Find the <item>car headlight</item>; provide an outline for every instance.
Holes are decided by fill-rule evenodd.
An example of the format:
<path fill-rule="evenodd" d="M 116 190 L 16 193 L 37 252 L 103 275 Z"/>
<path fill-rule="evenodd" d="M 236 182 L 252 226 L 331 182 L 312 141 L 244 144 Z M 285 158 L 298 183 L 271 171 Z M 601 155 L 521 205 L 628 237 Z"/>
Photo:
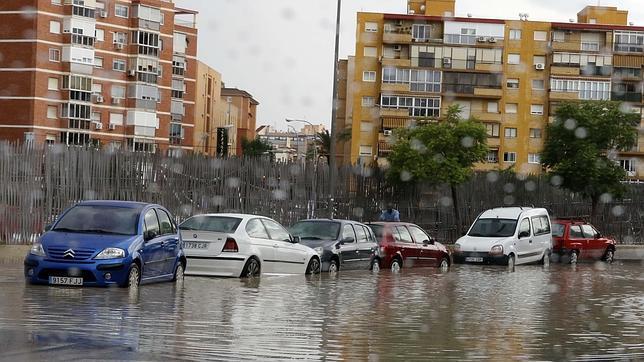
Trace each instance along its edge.
<path fill-rule="evenodd" d="M 495 245 L 491 248 L 490 253 L 490 254 L 494 254 L 496 255 L 503 254 L 503 249 L 502 245 Z"/>
<path fill-rule="evenodd" d="M 323 251 L 323 248 L 321 247 L 317 247 L 313 249 L 320 255 L 322 255 Z"/>
<path fill-rule="evenodd" d="M 33 244 L 30 250 L 30 254 L 37 256 L 46 256 L 44 249 L 41 243 L 39 242 L 37 242 Z"/>
<path fill-rule="evenodd" d="M 117 248 L 106 248 L 97 255 L 94 259 L 111 259 L 124 258 L 125 256 L 125 252 L 123 249 Z"/>
<path fill-rule="evenodd" d="M 459 244 L 454 244 L 453 251 L 455 253 L 460 253 L 461 251 L 461 245 Z"/>

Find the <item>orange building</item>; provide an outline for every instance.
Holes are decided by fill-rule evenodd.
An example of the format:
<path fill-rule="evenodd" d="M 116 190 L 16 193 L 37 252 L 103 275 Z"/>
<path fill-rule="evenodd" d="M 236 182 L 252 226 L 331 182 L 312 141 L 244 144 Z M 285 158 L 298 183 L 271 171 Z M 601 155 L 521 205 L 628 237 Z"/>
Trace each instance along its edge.
<path fill-rule="evenodd" d="M 245 91 L 234 88 L 221 88 L 221 96 L 224 113 L 229 122 L 225 122 L 225 124 L 234 124 L 235 128 L 235 140 L 234 155 L 242 155 L 242 139 L 252 140 L 256 138 L 256 123 L 257 107 L 260 103 L 254 99 L 252 95 Z"/>

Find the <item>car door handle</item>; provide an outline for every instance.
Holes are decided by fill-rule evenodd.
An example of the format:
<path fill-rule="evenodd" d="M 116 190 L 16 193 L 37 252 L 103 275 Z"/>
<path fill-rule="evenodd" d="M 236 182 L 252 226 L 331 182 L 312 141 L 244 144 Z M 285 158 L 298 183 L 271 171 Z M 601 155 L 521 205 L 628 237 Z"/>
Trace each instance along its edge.
<path fill-rule="evenodd" d="M 357 250 L 356 249 L 356 253 L 359 253 L 361 251 Z"/>
<path fill-rule="evenodd" d="M 279 245 L 278 244 L 274 244 L 273 247 L 275 248 L 279 248 Z"/>
<path fill-rule="evenodd" d="M 532 240 L 529 240 L 529 243 L 532 243 Z"/>

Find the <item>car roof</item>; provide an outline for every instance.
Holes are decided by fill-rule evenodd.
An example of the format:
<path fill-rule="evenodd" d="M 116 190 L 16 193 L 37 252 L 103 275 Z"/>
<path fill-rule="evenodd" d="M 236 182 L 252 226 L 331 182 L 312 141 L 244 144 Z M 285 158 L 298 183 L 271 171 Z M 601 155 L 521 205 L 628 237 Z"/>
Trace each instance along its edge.
<path fill-rule="evenodd" d="M 552 220 L 553 223 L 566 224 L 589 224 L 589 223 L 582 219 L 561 218 L 560 218 L 554 218 L 556 219 Z"/>
<path fill-rule="evenodd" d="M 100 206 L 117 207 L 137 209 L 142 209 L 148 206 L 161 206 L 155 204 L 139 202 L 130 201 L 108 200 L 90 200 L 86 201 L 81 201 L 76 205 L 85 206 Z"/>
<path fill-rule="evenodd" d="M 259 215 L 250 214 L 234 213 L 207 213 L 205 214 L 200 214 L 192 215 L 191 217 L 201 216 L 210 217 L 224 217 L 243 218 L 241 219 L 248 218 L 261 218 L 270 219 L 270 218 L 265 216 Z"/>
<path fill-rule="evenodd" d="M 503 219 L 511 219 L 515 220 L 519 218 L 523 213 L 528 212 L 531 214 L 539 213 L 543 212 L 547 213 L 547 210 L 542 208 L 522 207 L 501 207 L 489 209 L 480 214 L 479 218 L 484 219 L 496 218 Z"/>
<path fill-rule="evenodd" d="M 297 221 L 299 222 L 330 222 L 345 223 L 360 224 L 364 224 L 362 223 L 357 221 L 345 219 L 335 219 L 323 218 L 319 218 L 317 219 L 305 219 Z"/>
<path fill-rule="evenodd" d="M 403 226 L 419 226 L 417 225 L 412 223 L 406 222 L 393 222 L 379 221 L 376 221 L 372 222 L 368 222 L 364 224 L 369 225 L 380 225 L 384 226 L 384 225 Z"/>

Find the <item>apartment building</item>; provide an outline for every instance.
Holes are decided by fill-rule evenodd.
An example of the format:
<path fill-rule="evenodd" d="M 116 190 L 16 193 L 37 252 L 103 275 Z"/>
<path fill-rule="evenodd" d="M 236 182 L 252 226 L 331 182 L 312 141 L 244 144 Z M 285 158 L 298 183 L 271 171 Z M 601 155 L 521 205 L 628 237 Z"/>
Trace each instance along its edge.
<path fill-rule="evenodd" d="M 224 119 L 226 132 L 220 131 L 221 136 L 227 138 L 229 142 L 234 143 L 231 148 L 230 155 L 242 155 L 242 139 L 253 140 L 256 136 L 256 121 L 258 101 L 254 99 L 252 95 L 246 91 L 235 88 L 228 88 L 224 87 L 221 90 L 222 105 L 226 119 Z"/>
<path fill-rule="evenodd" d="M 221 109 L 221 90 L 222 86 L 221 78 L 221 74 L 203 62 L 199 61 L 197 67 L 196 93 L 195 102 L 194 129 L 194 152 L 211 156 L 217 156 L 217 140 L 218 130 L 224 126 L 223 119 L 220 115 L 218 110 Z"/>
<path fill-rule="evenodd" d="M 311 132 L 314 130 L 321 132 L 325 130 L 324 125 L 317 125 L 314 127 L 308 125 L 298 131 L 290 126 L 288 131 L 278 130 L 270 126 L 260 126 L 257 130 L 257 137 L 271 145 L 273 148 L 273 153 L 275 161 L 280 162 L 285 162 L 302 161 L 306 159 L 308 150 L 315 144 L 316 132 Z"/>
<path fill-rule="evenodd" d="M 69 145 L 126 148 L 136 151 L 177 153 L 193 150 L 194 107 L 197 45 L 196 12 L 178 8 L 169 0 L 4 0 L 0 4 L 0 81 L 4 86 L 0 96 L 0 139 L 38 144 L 59 143 Z"/>
<path fill-rule="evenodd" d="M 340 78 L 340 89 L 346 91 L 346 103 L 336 121 L 336 127 L 352 129 L 351 147 L 346 153 L 350 163 L 383 162 L 391 150 L 393 129 L 413 126 L 417 121 L 440 120 L 450 105 L 461 105 L 463 117 L 474 117 L 484 124 L 487 130 L 490 149 L 486 162 L 476 166 L 480 170 L 512 168 L 521 173 L 541 173 L 540 153 L 543 147 L 545 126 L 552 118 L 558 103 L 564 100 L 615 100 L 625 102 L 625 110 L 642 113 L 642 68 L 644 64 L 644 28 L 627 23 L 627 12 L 613 7 L 589 6 L 578 13 L 577 20 L 563 23 L 530 21 L 524 13 L 519 20 L 489 19 L 454 16 L 455 0 L 408 0 L 408 14 L 357 13 L 356 55 L 339 64 L 347 76 Z M 619 153 L 618 160 L 632 178 L 644 178 L 644 137 L 641 126 L 638 147 Z"/>

